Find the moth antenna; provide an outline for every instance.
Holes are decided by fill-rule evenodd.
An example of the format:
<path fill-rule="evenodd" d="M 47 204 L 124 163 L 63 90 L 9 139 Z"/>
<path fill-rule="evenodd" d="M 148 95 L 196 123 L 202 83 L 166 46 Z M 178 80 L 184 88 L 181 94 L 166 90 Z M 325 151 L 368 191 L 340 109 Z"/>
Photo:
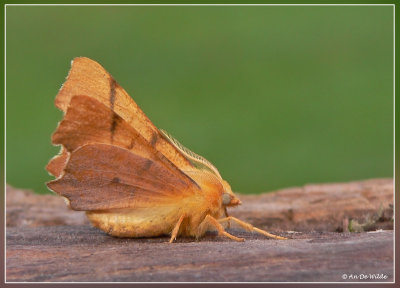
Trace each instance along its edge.
<path fill-rule="evenodd" d="M 176 139 L 170 134 L 166 131 L 162 129 L 160 129 L 160 130 L 170 143 L 174 145 L 178 150 L 184 154 L 184 156 L 196 166 L 204 167 L 214 173 L 218 178 L 222 180 L 222 178 L 218 170 L 213 164 L 203 157 L 195 153 L 184 146 Z"/>

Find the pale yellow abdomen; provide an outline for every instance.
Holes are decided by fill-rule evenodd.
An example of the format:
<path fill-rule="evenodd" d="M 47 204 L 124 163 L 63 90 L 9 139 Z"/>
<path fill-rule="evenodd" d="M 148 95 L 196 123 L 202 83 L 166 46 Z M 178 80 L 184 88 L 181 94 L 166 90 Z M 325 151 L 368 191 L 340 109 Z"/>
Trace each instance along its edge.
<path fill-rule="evenodd" d="M 214 193 L 218 190 L 213 187 L 203 187 L 202 191 L 189 197 L 176 197 L 176 201 L 150 207 L 140 207 L 99 211 L 86 211 L 87 216 L 94 226 L 113 236 L 122 237 L 153 237 L 163 235 L 171 235 L 171 233 L 181 217 L 183 218 L 178 231 L 177 235 L 184 236 L 201 237 L 206 231 L 208 226 L 199 227 L 207 215 L 209 215 L 216 219 L 220 217 L 222 213 L 220 192 Z"/>
<path fill-rule="evenodd" d="M 171 206 L 167 207 L 126 209 L 121 209 L 105 211 L 86 211 L 87 216 L 93 225 L 111 235 L 119 237 L 150 237 L 164 235 L 168 235 L 172 230 L 181 215 L 180 209 L 175 206 Z"/>

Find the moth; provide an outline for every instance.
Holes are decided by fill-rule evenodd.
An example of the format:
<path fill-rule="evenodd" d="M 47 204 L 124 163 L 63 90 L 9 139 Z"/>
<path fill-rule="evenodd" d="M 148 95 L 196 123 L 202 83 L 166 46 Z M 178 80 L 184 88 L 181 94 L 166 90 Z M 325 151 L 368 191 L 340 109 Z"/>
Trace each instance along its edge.
<path fill-rule="evenodd" d="M 242 204 L 237 196 L 233 193 L 229 184 L 221 176 L 217 168 L 204 158 L 187 149 L 166 132 L 158 128 L 152 123 L 128 94 L 100 64 L 88 58 L 80 57 L 73 60 L 66 80 L 56 97 L 55 106 L 65 113 L 52 137 L 52 144 L 61 146 L 60 153 L 51 159 L 46 168 L 56 179 L 47 183 L 48 188 L 64 198 L 71 209 L 86 212 L 87 217 L 93 225 L 113 236 L 122 237 L 154 237 L 168 234 L 172 243 L 179 236 L 201 238 L 210 228 L 215 228 L 219 234 L 236 241 L 245 241 L 225 231 L 224 223 L 229 225 L 232 220 L 247 230 L 254 231 L 275 239 L 287 239 L 266 232 L 227 214 L 227 208 Z"/>

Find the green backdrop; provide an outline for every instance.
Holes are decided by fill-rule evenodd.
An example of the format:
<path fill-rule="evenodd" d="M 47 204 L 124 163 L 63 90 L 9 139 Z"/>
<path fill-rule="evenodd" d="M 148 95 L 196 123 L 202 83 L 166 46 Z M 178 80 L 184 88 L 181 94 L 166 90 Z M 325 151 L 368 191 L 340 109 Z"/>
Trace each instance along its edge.
<path fill-rule="evenodd" d="M 393 177 L 393 6 L 319 6 L 207 7 L 203 6 L 177 7 L 65 7 L 7 6 L 6 14 L 6 181 L 14 186 L 33 189 L 41 193 L 48 191 L 44 183 L 51 179 L 43 167 L 59 149 L 51 145 L 50 137 L 62 115 L 54 106 L 53 101 L 70 68 L 70 61 L 76 56 L 87 56 L 101 63 L 130 94 L 155 125 L 168 131 L 194 152 L 204 156 L 218 167 L 223 177 L 231 183 L 233 190 L 243 193 L 258 193 L 306 183 L 344 181 L 378 177 Z"/>

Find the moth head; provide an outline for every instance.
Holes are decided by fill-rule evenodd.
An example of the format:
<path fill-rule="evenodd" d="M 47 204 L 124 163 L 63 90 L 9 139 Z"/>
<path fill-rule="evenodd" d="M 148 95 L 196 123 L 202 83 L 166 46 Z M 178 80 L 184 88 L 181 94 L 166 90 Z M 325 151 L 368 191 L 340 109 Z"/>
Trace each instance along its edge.
<path fill-rule="evenodd" d="M 230 186 L 229 183 L 224 180 L 222 180 L 222 183 L 224 187 L 224 191 L 222 195 L 222 205 L 225 206 L 236 206 L 241 204 L 241 202 L 232 191 Z"/>

